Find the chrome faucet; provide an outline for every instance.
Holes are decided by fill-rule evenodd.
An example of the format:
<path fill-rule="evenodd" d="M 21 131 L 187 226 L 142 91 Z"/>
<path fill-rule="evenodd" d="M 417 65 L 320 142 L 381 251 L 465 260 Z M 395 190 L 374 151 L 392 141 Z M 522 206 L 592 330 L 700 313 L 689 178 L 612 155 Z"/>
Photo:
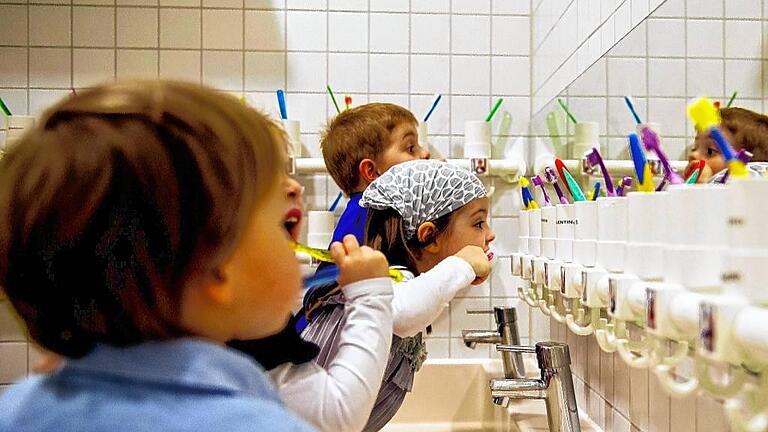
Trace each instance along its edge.
<path fill-rule="evenodd" d="M 492 379 L 489 385 L 493 402 L 498 405 L 506 405 L 510 399 L 544 399 L 546 407 L 550 432 L 580 432 L 580 424 L 571 371 L 569 349 L 567 344 L 556 342 L 538 342 L 535 347 L 523 346 L 497 345 L 496 350 L 505 353 L 527 353 L 536 354 L 541 374 L 541 379 Z"/>
<path fill-rule="evenodd" d="M 468 348 L 474 349 L 478 343 L 487 344 L 520 345 L 520 339 L 517 324 L 516 308 L 512 307 L 494 307 L 494 310 L 467 310 L 467 314 L 493 314 L 496 322 L 497 330 L 462 330 L 463 341 Z M 505 378 L 525 378 L 525 371 L 522 354 L 513 352 L 501 352 L 504 374 Z"/>

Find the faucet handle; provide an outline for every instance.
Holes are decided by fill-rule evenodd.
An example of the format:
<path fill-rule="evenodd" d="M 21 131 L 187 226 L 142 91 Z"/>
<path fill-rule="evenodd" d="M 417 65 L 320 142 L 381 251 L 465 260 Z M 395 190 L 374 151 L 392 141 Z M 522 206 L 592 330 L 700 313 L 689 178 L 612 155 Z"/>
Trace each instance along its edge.
<path fill-rule="evenodd" d="M 494 313 L 494 311 L 489 309 L 467 309 L 465 314 L 472 315 L 489 315 Z"/>

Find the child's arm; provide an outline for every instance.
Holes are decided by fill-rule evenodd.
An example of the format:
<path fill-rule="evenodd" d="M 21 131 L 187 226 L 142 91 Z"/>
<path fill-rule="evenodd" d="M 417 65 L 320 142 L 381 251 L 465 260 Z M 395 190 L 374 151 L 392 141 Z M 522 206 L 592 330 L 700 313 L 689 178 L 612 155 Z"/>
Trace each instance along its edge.
<path fill-rule="evenodd" d="M 345 324 L 340 333 L 338 353 L 329 363 L 327 371 L 314 362 L 297 365 L 285 365 L 274 370 L 271 374 L 285 403 L 302 417 L 322 431 L 360 431 L 366 424 L 377 396 L 387 362 L 392 338 L 392 281 L 388 278 L 378 278 L 357 282 L 346 286 L 342 289 L 346 298 L 345 311 Z"/>
<path fill-rule="evenodd" d="M 393 325 L 393 333 L 401 337 L 409 337 L 417 334 L 437 319 L 444 308 L 457 292 L 473 283 L 480 283 L 488 276 L 490 269 L 487 256 L 482 249 L 476 246 L 467 246 L 454 256 L 447 257 L 428 271 L 409 281 L 395 284 L 394 288 L 393 311 L 394 318 Z"/>

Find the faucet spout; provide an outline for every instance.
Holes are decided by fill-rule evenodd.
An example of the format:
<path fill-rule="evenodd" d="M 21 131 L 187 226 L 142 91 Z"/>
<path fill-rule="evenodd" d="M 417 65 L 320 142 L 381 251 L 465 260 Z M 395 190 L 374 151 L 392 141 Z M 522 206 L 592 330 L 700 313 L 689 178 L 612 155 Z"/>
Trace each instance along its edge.
<path fill-rule="evenodd" d="M 462 330 L 462 336 L 465 346 L 471 349 L 474 349 L 478 343 L 489 344 L 498 344 L 502 343 L 501 336 L 498 331 L 484 330 Z"/>
<path fill-rule="evenodd" d="M 490 384 L 491 398 L 527 399 L 545 399 L 547 396 L 547 386 L 544 381 L 536 379 L 491 379 Z"/>

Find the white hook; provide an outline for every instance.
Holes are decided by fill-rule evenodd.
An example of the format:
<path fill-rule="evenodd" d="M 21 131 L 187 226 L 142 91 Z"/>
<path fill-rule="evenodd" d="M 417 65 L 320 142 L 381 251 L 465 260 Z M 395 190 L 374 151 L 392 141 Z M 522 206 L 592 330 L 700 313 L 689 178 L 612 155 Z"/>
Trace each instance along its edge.
<path fill-rule="evenodd" d="M 584 308 L 579 306 L 576 310 L 577 314 L 577 318 L 574 318 L 573 314 L 570 313 L 566 314 L 565 318 L 567 327 L 575 334 L 581 336 L 588 336 L 594 333 L 593 321 L 594 323 L 599 318 L 599 309 L 595 308 L 591 310 L 590 321 L 584 324 L 578 324 L 584 322 L 586 315 Z M 594 318 L 596 314 L 598 318 Z"/>
<path fill-rule="evenodd" d="M 631 367 L 634 368 L 644 369 L 649 367 L 652 363 L 651 353 L 645 352 L 645 349 L 636 351 L 630 348 L 630 340 L 621 338 L 616 340 L 616 349 L 624 362 Z M 646 336 L 643 341 L 647 348 L 650 344 L 649 337 Z"/>
<path fill-rule="evenodd" d="M 532 298 L 531 297 L 529 293 L 521 286 L 518 286 L 518 294 L 519 298 L 523 300 L 528 306 L 533 308 L 538 306 L 538 302 Z"/>
<path fill-rule="evenodd" d="M 710 363 L 706 358 L 698 357 L 696 364 L 696 376 L 699 382 L 699 386 L 708 393 L 713 396 L 723 398 L 730 398 L 737 394 L 743 386 L 746 376 L 745 372 L 741 369 L 737 369 L 729 368 L 732 372 L 730 378 L 730 382 L 725 384 L 716 383 L 712 379 L 710 371 Z"/>
<path fill-rule="evenodd" d="M 667 393 L 676 398 L 685 398 L 697 391 L 699 384 L 698 380 L 694 377 L 683 381 L 678 381 L 675 377 L 674 366 L 663 364 L 659 364 L 652 369 L 658 380 Z"/>
<path fill-rule="evenodd" d="M 604 318 L 600 318 L 594 332 L 596 340 L 600 348 L 607 353 L 612 353 L 616 351 L 616 337 L 614 331 L 614 324 L 609 322 Z"/>
<path fill-rule="evenodd" d="M 768 387 L 768 375 L 762 373 L 759 388 L 753 384 L 749 384 L 745 390 L 744 399 L 728 399 L 725 404 L 725 410 L 730 422 L 732 429 L 736 432 L 765 432 L 768 428 L 768 404 L 766 402 Z M 747 397 L 752 397 L 752 402 L 749 407 L 745 407 Z M 758 406 L 754 407 L 756 401 Z"/>

